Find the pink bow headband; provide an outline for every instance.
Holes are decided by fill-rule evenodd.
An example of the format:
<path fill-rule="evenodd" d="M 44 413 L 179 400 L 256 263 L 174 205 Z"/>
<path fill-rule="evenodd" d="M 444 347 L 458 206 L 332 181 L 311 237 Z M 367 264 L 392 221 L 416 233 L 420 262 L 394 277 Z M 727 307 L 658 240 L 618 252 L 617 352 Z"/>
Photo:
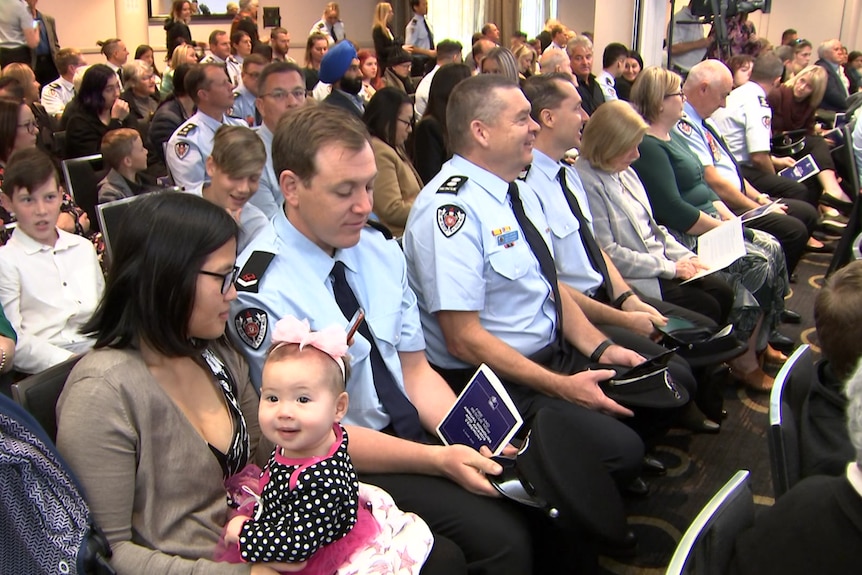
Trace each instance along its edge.
<path fill-rule="evenodd" d="M 298 344 L 300 350 L 309 345 L 329 355 L 338 365 L 345 379 L 345 366 L 343 358 L 347 353 L 348 349 L 347 338 L 345 331 L 337 325 L 332 325 L 318 331 L 311 331 L 308 319 L 299 320 L 292 316 L 286 316 L 276 323 L 272 335 L 273 351 L 284 344 Z"/>

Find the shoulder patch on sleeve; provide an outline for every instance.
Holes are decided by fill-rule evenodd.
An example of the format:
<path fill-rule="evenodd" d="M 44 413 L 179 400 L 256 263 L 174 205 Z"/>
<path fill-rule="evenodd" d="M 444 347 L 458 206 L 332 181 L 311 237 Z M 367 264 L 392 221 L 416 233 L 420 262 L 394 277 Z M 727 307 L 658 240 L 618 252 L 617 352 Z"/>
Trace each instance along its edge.
<path fill-rule="evenodd" d="M 758 101 L 761 107 L 767 108 L 771 108 L 766 97 L 761 95 L 758 96 Z"/>
<path fill-rule="evenodd" d="M 466 214 L 461 207 L 451 204 L 445 204 L 437 208 L 436 216 L 438 227 L 445 237 L 449 238 L 458 232 L 463 226 L 466 220 Z"/>
<path fill-rule="evenodd" d="M 179 130 L 178 129 L 177 135 L 181 137 L 186 137 L 190 134 L 197 129 L 197 125 L 193 123 L 188 123 Z"/>
<path fill-rule="evenodd" d="M 370 219 L 366 221 L 366 225 L 382 233 L 384 237 L 388 240 L 390 240 L 394 237 L 390 229 L 379 221 L 371 220 Z"/>
<path fill-rule="evenodd" d="M 687 137 L 691 137 L 693 129 L 691 125 L 682 119 L 678 121 L 677 127 L 681 133 Z"/>
<path fill-rule="evenodd" d="M 268 327 L 268 317 L 265 311 L 258 308 L 245 308 L 235 315 L 234 322 L 234 326 L 239 337 L 245 344 L 253 349 L 258 350 L 265 339 Z"/>
<path fill-rule="evenodd" d="M 241 292 L 258 293 L 259 283 L 274 257 L 274 253 L 262 251 L 256 251 L 251 254 L 248 260 L 239 273 L 236 282 L 236 289 Z"/>
<path fill-rule="evenodd" d="M 465 176 L 451 176 L 442 184 L 436 193 L 457 194 L 462 186 L 467 182 L 469 178 Z"/>

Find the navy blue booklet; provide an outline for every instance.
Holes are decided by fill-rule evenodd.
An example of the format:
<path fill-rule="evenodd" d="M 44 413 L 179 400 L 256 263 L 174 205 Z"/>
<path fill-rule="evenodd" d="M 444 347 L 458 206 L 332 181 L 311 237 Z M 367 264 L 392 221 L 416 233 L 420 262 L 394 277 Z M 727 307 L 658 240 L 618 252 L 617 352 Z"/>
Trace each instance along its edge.
<path fill-rule="evenodd" d="M 446 445 L 459 444 L 469 445 L 477 450 L 483 445 L 488 446 L 494 455 L 499 455 L 515 434 L 523 423 L 523 419 L 499 379 L 487 365 L 482 364 L 458 397 L 455 403 L 437 428 L 437 434 Z"/>

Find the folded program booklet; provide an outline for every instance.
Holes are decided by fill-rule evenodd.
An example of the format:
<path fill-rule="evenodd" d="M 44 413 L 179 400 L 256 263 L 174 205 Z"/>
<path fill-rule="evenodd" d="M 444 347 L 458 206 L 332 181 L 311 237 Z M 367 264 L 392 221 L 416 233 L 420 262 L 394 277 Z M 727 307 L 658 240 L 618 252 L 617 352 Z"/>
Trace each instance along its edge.
<path fill-rule="evenodd" d="M 777 175 L 799 182 L 801 182 L 820 172 L 820 169 L 810 153 L 799 160 L 792 166 L 779 171 Z"/>
<path fill-rule="evenodd" d="M 437 428 L 437 434 L 446 445 L 463 444 L 478 449 L 487 445 L 494 455 L 499 455 L 521 426 L 523 420 L 512 400 L 499 379 L 487 365 L 482 364 L 459 395 L 455 403 Z"/>

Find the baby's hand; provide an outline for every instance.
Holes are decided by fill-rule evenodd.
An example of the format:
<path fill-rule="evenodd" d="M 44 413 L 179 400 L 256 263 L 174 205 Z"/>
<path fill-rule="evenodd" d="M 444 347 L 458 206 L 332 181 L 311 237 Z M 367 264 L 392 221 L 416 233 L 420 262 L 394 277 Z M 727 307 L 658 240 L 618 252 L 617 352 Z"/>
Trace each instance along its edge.
<path fill-rule="evenodd" d="M 225 544 L 232 545 L 238 543 L 240 533 L 245 522 L 249 520 L 249 517 L 241 515 L 237 515 L 229 521 L 226 527 L 225 540 Z"/>

